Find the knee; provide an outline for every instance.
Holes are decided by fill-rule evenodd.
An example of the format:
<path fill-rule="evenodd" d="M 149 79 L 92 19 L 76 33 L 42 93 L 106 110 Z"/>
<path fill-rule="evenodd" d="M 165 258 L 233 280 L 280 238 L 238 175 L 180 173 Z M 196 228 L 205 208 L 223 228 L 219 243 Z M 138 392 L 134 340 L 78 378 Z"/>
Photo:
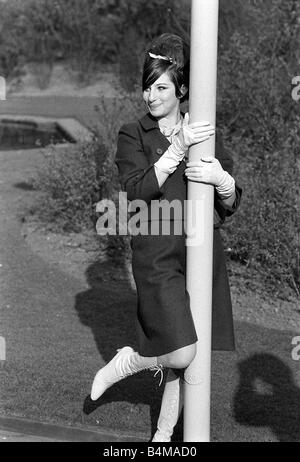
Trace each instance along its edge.
<path fill-rule="evenodd" d="M 175 369 L 184 369 L 190 365 L 194 358 L 196 353 L 196 345 L 194 344 L 176 351 L 173 352 L 168 355 L 170 364 L 169 367 L 171 367 Z"/>

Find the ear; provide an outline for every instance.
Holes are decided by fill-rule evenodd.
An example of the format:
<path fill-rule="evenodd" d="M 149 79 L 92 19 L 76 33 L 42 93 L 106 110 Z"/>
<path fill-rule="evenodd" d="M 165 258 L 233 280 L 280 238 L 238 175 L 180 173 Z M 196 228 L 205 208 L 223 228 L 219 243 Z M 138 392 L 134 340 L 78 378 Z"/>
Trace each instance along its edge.
<path fill-rule="evenodd" d="M 182 96 L 180 97 L 184 97 L 188 91 L 188 88 L 183 84 L 182 86 L 181 84 L 180 91 Z"/>

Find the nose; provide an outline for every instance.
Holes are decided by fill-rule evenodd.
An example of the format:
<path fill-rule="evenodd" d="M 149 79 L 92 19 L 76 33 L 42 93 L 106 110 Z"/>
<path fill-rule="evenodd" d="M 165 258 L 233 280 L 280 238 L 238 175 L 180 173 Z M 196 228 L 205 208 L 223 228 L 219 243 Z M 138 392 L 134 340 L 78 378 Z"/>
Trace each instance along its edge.
<path fill-rule="evenodd" d="M 155 88 L 151 87 L 153 88 L 150 88 L 148 98 L 148 100 L 151 104 L 154 100 L 155 102 L 156 97 L 156 93 Z"/>

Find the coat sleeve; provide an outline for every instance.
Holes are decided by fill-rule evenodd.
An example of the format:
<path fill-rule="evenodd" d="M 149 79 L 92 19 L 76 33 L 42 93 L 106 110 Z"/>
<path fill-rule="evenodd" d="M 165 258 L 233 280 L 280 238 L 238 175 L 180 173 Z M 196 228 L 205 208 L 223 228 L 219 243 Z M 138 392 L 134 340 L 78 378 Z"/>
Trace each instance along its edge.
<path fill-rule="evenodd" d="M 238 208 L 241 200 L 242 192 L 241 187 L 236 184 L 235 191 L 236 195 L 236 199 L 231 207 L 224 204 L 224 202 L 220 198 L 216 191 L 215 194 L 214 199 L 215 217 L 215 224 L 219 225 L 225 221 L 225 218 L 231 216 Z M 233 160 L 224 148 L 223 142 L 220 134 L 217 131 L 216 142 L 216 151 L 215 156 L 220 162 L 224 170 L 228 172 L 231 176 L 233 172 Z"/>
<path fill-rule="evenodd" d="M 119 131 L 116 156 L 115 161 L 118 168 L 120 181 L 122 189 L 127 192 L 127 196 L 130 201 L 137 199 L 144 200 L 148 205 L 151 200 L 159 199 L 163 193 L 159 187 L 153 164 L 150 164 L 145 154 L 140 137 L 137 123 L 124 124 Z"/>

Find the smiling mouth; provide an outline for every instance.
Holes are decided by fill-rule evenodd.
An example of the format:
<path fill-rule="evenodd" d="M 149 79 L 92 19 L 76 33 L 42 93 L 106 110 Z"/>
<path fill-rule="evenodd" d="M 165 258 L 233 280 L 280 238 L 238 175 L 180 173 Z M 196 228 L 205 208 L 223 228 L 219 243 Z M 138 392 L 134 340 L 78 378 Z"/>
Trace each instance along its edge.
<path fill-rule="evenodd" d="M 155 105 L 151 105 L 150 103 L 149 108 L 152 109 L 157 109 L 160 105 L 161 104 Z"/>

